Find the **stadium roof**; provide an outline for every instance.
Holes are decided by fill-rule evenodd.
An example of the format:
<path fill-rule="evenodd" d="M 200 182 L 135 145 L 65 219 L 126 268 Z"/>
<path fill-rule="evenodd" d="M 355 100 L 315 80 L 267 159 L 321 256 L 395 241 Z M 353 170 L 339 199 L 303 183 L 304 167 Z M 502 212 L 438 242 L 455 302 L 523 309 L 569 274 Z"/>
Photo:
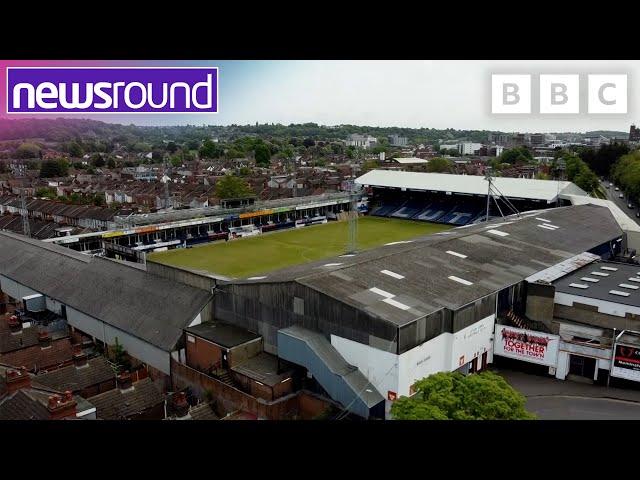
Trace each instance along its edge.
<path fill-rule="evenodd" d="M 397 163 L 402 164 L 425 164 L 429 163 L 429 161 L 425 159 L 414 157 L 395 157 L 391 159 Z"/>
<path fill-rule="evenodd" d="M 487 181 L 481 176 L 396 171 L 388 170 L 372 170 L 356 179 L 356 183 L 367 186 L 394 188 L 421 191 L 448 192 L 462 194 L 486 196 L 488 189 Z M 541 200 L 549 203 L 555 201 L 559 194 L 588 195 L 584 191 L 571 182 L 501 177 L 495 177 L 494 182 L 495 187 L 506 197 L 514 199 Z"/>
<path fill-rule="evenodd" d="M 395 242 L 351 256 L 345 255 L 269 273 L 257 280 L 239 280 L 230 283 L 268 283 L 294 281 L 351 305 L 399 326 L 406 324 L 444 307 L 454 310 L 523 280 L 533 274 L 620 237 L 623 233 L 608 209 L 591 205 L 581 205 L 548 210 L 540 210 L 485 223 L 462 227 L 408 241 Z"/>
<path fill-rule="evenodd" d="M 211 300 L 211 293 L 151 274 L 143 270 L 112 260 L 88 256 L 60 246 L 26 238 L 22 236 L 0 231 L 0 274 L 65 304 L 72 308 L 150 343 L 166 351 L 171 351 L 181 336 L 183 330 Z"/>
<path fill-rule="evenodd" d="M 592 204 L 595 205 L 603 206 L 609 209 L 620 226 L 625 231 L 640 232 L 640 226 L 621 209 L 613 201 L 580 195 L 562 194 L 560 198 L 568 200 L 574 205 Z"/>

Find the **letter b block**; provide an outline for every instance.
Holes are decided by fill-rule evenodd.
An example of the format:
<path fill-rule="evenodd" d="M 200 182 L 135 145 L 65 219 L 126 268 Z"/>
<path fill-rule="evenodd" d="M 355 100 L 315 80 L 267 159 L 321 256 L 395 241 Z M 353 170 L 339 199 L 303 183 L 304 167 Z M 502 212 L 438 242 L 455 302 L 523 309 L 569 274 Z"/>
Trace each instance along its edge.
<path fill-rule="evenodd" d="M 526 114 L 531 113 L 531 76 L 514 74 L 510 75 L 500 75 L 496 74 L 492 76 L 492 113 L 497 114 Z"/>
<path fill-rule="evenodd" d="M 540 75 L 540 114 L 575 114 L 579 113 L 579 75 Z"/>

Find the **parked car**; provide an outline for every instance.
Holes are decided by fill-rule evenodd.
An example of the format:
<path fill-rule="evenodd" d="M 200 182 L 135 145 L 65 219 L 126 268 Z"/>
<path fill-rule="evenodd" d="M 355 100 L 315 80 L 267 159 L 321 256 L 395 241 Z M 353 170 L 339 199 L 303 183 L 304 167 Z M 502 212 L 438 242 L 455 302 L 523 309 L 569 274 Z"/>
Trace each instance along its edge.
<path fill-rule="evenodd" d="M 624 197 L 623 193 L 620 193 L 619 195 L 619 199 L 620 197 L 621 199 L 624 198 Z"/>
<path fill-rule="evenodd" d="M 631 203 L 628 203 L 628 207 L 629 209 L 633 209 L 634 207 L 635 206 Z"/>
<path fill-rule="evenodd" d="M 611 185 L 606 185 L 606 188 L 609 189 Z"/>
<path fill-rule="evenodd" d="M 615 191 L 619 191 L 619 188 L 617 187 L 615 187 Z"/>
<path fill-rule="evenodd" d="M 636 212 L 636 217 L 640 218 L 640 210 Z"/>

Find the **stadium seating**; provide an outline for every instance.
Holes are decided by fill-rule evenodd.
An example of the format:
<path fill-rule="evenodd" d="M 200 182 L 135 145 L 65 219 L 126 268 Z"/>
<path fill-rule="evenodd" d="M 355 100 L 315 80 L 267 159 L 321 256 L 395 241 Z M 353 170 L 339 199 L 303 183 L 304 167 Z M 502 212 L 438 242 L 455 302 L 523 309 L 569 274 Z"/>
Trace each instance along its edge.
<path fill-rule="evenodd" d="M 444 202 L 435 202 L 424 209 L 412 218 L 416 220 L 434 222 L 438 222 L 440 218 L 441 218 L 451 211 L 452 207 Z"/>
<path fill-rule="evenodd" d="M 390 202 L 388 203 L 384 203 L 377 207 L 373 209 L 370 213 L 371 215 L 378 216 L 387 217 L 397 210 L 402 207 L 405 202 Z"/>
<path fill-rule="evenodd" d="M 471 205 L 461 205 L 453 208 L 450 212 L 445 215 L 439 220 L 441 223 L 445 223 L 455 225 L 465 225 L 468 223 L 478 215 L 479 207 Z"/>
<path fill-rule="evenodd" d="M 417 214 L 425 208 L 424 202 L 420 202 L 416 200 L 410 200 L 403 205 L 392 213 L 390 215 L 391 217 L 402 218 L 411 218 Z"/>

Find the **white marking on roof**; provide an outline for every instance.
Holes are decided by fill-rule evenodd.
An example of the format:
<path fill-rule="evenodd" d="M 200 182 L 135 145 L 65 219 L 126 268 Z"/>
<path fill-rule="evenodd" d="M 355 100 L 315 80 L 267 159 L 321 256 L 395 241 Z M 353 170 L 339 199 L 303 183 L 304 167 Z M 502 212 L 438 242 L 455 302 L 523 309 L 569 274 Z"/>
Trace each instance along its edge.
<path fill-rule="evenodd" d="M 381 273 L 392 277 L 398 279 L 402 279 L 406 278 L 404 276 L 394 272 L 387 270 L 381 270 Z"/>
<path fill-rule="evenodd" d="M 344 264 L 342 263 L 329 263 L 324 265 L 326 267 L 339 266 Z"/>
<path fill-rule="evenodd" d="M 610 290 L 609 293 L 610 294 L 626 297 L 628 297 L 630 294 L 631 293 L 614 290 Z"/>
<path fill-rule="evenodd" d="M 549 227 L 555 230 L 561 227 L 551 224 L 545 223 L 544 226 Z"/>
<path fill-rule="evenodd" d="M 456 256 L 460 258 L 467 258 L 467 255 L 462 254 L 454 251 L 449 251 L 451 250 L 447 251 L 446 252 L 446 253 L 451 255 Z"/>
<path fill-rule="evenodd" d="M 636 277 L 631 277 L 627 279 L 630 281 L 635 282 L 636 282 L 640 283 L 640 278 Z"/>
<path fill-rule="evenodd" d="M 571 283 L 569 286 L 571 287 L 583 289 L 587 289 L 588 287 L 589 286 L 585 284 Z"/>
<path fill-rule="evenodd" d="M 549 223 L 550 223 L 552 222 L 548 220 L 543 218 L 536 217 L 536 220 L 538 220 L 542 222 Z"/>
<path fill-rule="evenodd" d="M 603 270 L 613 271 L 617 271 L 619 269 L 617 268 L 605 266 L 601 266 L 603 267 L 599 267 Z"/>
<path fill-rule="evenodd" d="M 382 301 L 384 302 L 398 308 L 402 310 L 406 310 L 410 309 L 410 307 L 402 303 L 397 301 L 390 298 L 387 298 Z"/>
<path fill-rule="evenodd" d="M 386 298 L 391 298 L 395 297 L 395 295 L 380 289 L 379 289 L 375 287 L 368 289 L 372 292 L 382 296 Z"/>
<path fill-rule="evenodd" d="M 354 254 L 343 254 L 345 255 L 340 255 L 341 259 L 343 257 L 352 257 L 356 255 Z"/>
<path fill-rule="evenodd" d="M 547 225 L 538 224 L 537 226 L 541 228 L 547 229 L 548 230 L 555 231 L 555 228 L 553 228 Z"/>
<path fill-rule="evenodd" d="M 594 271 L 596 272 L 591 272 L 590 275 L 592 275 L 604 277 L 608 277 L 610 275 L 607 273 L 602 272 Z"/>
<path fill-rule="evenodd" d="M 600 281 L 597 279 L 592 278 L 588 277 L 582 277 L 581 280 L 588 282 L 596 283 Z"/>
<path fill-rule="evenodd" d="M 249 277 L 248 280 L 259 280 L 267 278 L 267 276 L 256 276 L 252 277 Z"/>
<path fill-rule="evenodd" d="M 493 229 L 489 230 L 488 229 L 488 233 L 493 233 L 491 234 L 497 235 L 502 237 L 510 235 L 509 234 L 509 233 Z"/>
<path fill-rule="evenodd" d="M 632 285 L 624 283 L 622 283 L 618 285 L 620 287 L 628 289 L 635 290 L 639 289 L 640 287 L 636 285 Z"/>
<path fill-rule="evenodd" d="M 471 285 L 474 283 L 455 276 L 449 276 L 448 278 L 451 280 L 455 281 L 464 285 Z"/>
<path fill-rule="evenodd" d="M 386 243 L 385 246 L 388 246 L 400 244 L 412 243 L 414 241 L 396 241 L 394 242 Z"/>

